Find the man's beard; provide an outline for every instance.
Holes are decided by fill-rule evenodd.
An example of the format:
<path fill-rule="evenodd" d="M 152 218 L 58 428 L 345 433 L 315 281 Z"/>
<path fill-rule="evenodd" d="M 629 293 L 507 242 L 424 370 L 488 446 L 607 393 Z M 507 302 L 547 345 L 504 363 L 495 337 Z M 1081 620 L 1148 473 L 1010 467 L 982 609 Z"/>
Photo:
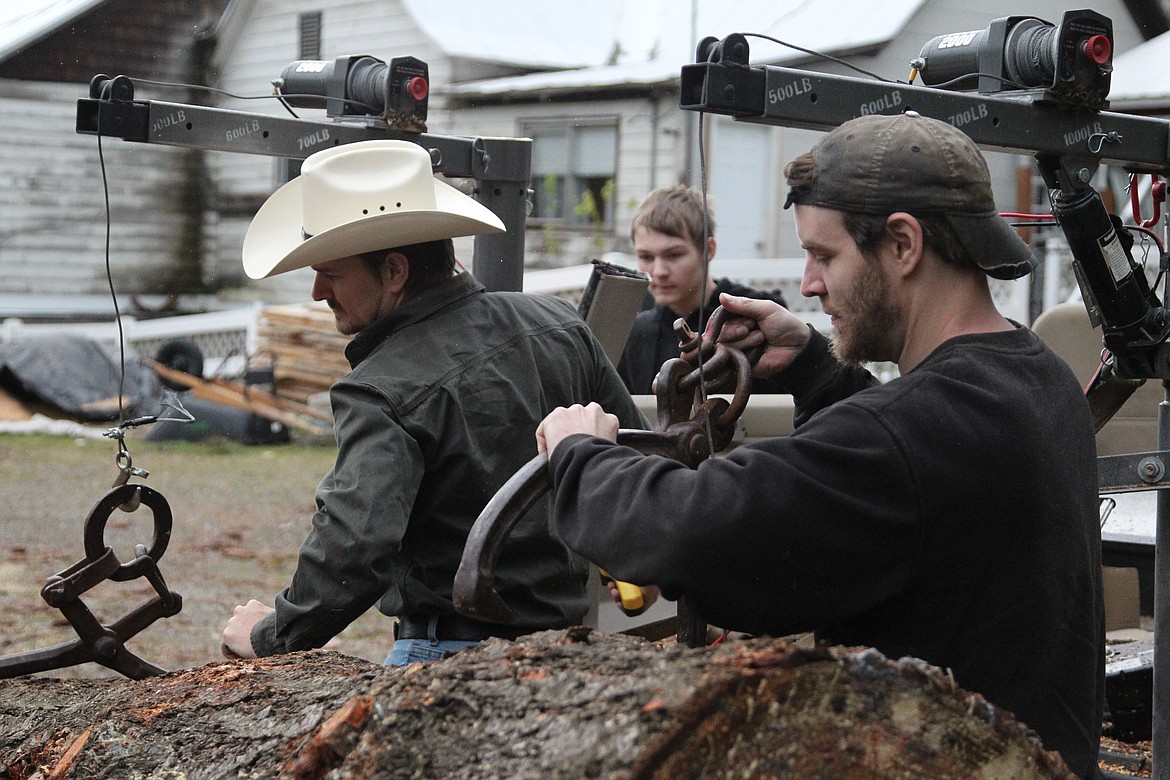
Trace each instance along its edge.
<path fill-rule="evenodd" d="M 350 336 L 354 335 L 365 328 L 361 326 L 353 320 L 349 313 L 338 304 L 331 300 L 325 301 L 333 313 L 335 320 L 335 326 L 338 332 L 343 335 Z"/>
<path fill-rule="evenodd" d="M 838 320 L 831 338 L 831 350 L 835 357 L 843 363 L 856 364 L 873 361 L 894 361 L 897 355 L 892 343 L 897 336 L 901 313 L 897 305 L 891 302 L 887 283 L 876 258 L 867 258 L 863 269 L 851 288 L 837 295 L 836 307 Z"/>

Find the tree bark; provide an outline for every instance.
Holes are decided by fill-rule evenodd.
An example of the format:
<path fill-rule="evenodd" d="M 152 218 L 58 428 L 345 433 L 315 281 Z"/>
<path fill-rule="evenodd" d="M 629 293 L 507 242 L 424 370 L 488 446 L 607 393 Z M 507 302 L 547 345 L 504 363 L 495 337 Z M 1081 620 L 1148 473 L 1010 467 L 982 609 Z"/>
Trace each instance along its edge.
<path fill-rule="evenodd" d="M 804 648 L 776 639 L 735 640 L 713 649 L 694 649 L 578 629 L 534 634 L 514 642 L 492 640 L 432 664 L 393 670 L 332 652 L 312 651 L 258 660 L 219 663 L 149 679 L 80 681 L 25 677 L 0 683 L 0 778 L 166 778 L 668 778 L 779 777 L 922 778 L 969 776 L 1048 778 L 1069 776 L 1063 763 L 1008 713 L 961 689 L 937 670 L 915 661 L 891 662 L 872 649 Z"/>

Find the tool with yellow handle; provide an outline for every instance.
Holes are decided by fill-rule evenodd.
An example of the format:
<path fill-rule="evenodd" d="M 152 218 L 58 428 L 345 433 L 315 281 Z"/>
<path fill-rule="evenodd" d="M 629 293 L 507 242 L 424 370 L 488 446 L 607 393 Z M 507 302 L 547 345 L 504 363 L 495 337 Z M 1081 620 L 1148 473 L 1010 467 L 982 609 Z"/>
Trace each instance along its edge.
<path fill-rule="evenodd" d="M 617 580 L 607 573 L 604 569 L 600 569 L 601 576 L 612 581 L 617 588 L 623 610 L 627 612 L 635 612 L 641 610 L 644 604 L 642 589 L 638 586 L 633 584 Z"/>

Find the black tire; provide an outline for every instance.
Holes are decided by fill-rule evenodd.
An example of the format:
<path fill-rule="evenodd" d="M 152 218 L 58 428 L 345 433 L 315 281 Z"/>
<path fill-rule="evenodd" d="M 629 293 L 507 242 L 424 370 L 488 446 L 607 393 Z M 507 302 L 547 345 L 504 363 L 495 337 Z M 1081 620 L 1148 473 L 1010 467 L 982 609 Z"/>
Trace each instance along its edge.
<path fill-rule="evenodd" d="M 203 374 L 203 354 L 200 348 L 192 339 L 171 339 L 161 344 L 155 355 L 155 361 L 168 368 L 201 378 Z M 188 389 L 186 385 L 160 377 L 160 381 L 169 388 L 178 391 Z"/>

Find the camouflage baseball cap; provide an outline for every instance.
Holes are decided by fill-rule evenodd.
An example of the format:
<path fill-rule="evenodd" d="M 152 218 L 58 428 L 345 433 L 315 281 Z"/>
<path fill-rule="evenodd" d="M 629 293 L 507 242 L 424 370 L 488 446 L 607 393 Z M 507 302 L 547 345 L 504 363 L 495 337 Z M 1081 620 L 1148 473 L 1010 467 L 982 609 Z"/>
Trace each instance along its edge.
<path fill-rule="evenodd" d="M 917 216 L 944 216 L 964 245 L 978 248 L 973 253 L 980 268 L 995 279 L 1015 279 L 1026 275 L 1036 264 L 1031 250 L 996 210 L 987 163 L 977 146 L 966 134 L 945 122 L 910 111 L 897 115 L 869 115 L 847 121 L 824 136 L 812 150 L 814 180 L 810 185 L 790 190 L 784 208 L 794 203 L 819 206 L 841 211 L 882 216 L 901 211 Z"/>

